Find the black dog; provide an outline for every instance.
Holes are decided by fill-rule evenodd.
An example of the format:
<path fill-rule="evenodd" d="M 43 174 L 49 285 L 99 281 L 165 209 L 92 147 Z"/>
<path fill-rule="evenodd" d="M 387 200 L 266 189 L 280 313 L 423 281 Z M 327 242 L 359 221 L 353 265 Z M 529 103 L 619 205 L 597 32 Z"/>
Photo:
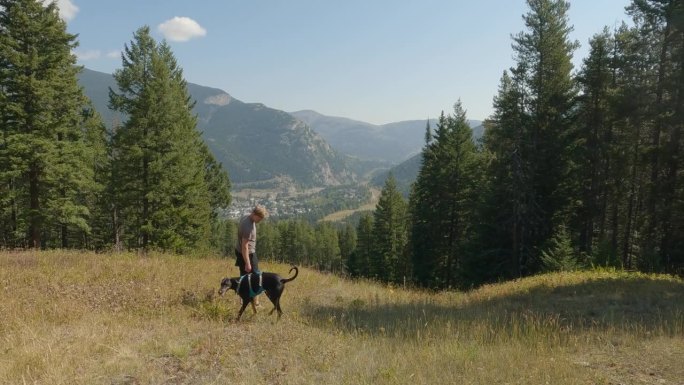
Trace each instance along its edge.
<path fill-rule="evenodd" d="M 273 273 L 264 272 L 260 274 L 252 273 L 241 277 L 225 278 L 221 281 L 221 285 L 219 291 L 219 295 L 223 295 L 227 291 L 231 289 L 236 291 L 243 301 L 237 317 L 238 321 L 247 306 L 251 301 L 254 307 L 253 301 L 254 296 L 263 290 L 274 306 L 269 315 L 277 310 L 278 314 L 278 319 L 280 319 L 282 312 L 280 305 L 280 299 L 285 287 L 285 283 L 292 281 L 298 276 L 298 268 L 293 265 L 289 272 L 295 271 L 295 275 L 290 278 L 284 279 L 277 274 Z M 254 308 L 255 313 L 257 308 Z"/>

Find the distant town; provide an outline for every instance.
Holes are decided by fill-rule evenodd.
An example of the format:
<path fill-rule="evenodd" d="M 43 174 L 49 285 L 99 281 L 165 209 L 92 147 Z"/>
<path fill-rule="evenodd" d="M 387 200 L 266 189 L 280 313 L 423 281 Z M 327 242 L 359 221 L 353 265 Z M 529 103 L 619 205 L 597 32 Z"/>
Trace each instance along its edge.
<path fill-rule="evenodd" d="M 237 219 L 244 215 L 249 213 L 255 205 L 260 204 L 265 206 L 269 212 L 269 216 L 276 218 L 294 217 L 304 215 L 311 211 L 311 207 L 307 207 L 304 203 L 293 198 L 279 197 L 275 197 L 259 198 L 254 197 L 246 199 L 238 199 L 234 198 L 226 213 L 227 217 Z"/>
<path fill-rule="evenodd" d="M 270 217 L 282 219 L 301 217 L 311 218 L 313 216 L 323 216 L 339 210 L 355 208 L 364 204 L 370 199 L 370 193 L 368 188 L 364 186 L 335 186 L 337 187 L 320 188 L 308 190 L 302 192 L 288 191 L 241 190 L 233 193 L 231 206 L 225 211 L 225 217 L 237 219 L 246 214 L 257 204 L 263 205 L 268 209 Z"/>

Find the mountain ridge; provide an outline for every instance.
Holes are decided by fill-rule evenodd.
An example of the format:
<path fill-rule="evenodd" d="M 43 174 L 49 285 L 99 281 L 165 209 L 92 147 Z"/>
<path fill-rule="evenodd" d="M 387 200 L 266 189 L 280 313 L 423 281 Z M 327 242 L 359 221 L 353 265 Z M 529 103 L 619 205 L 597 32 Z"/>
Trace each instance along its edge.
<path fill-rule="evenodd" d="M 195 102 L 193 111 L 197 116 L 197 127 L 213 154 L 229 173 L 231 180 L 236 187 L 247 185 L 266 188 L 298 186 L 302 187 L 343 185 L 357 183 L 384 175 L 393 167 L 402 167 L 402 163 L 420 154 L 424 145 L 425 128 L 428 122 L 433 130 L 437 123 L 437 119 L 413 120 L 395 122 L 379 125 L 343 117 L 326 116 L 311 109 L 289 112 L 273 109 L 261 103 L 248 103 L 241 101 L 222 89 L 187 82 L 188 93 Z M 110 129 L 125 121 L 125 116 L 108 108 L 110 88 L 117 90 L 116 82 L 111 74 L 84 68 L 79 76 L 79 82 Z M 469 120 L 477 138 L 481 121 Z M 409 180 L 415 165 L 406 169 Z"/>
<path fill-rule="evenodd" d="M 301 110 L 289 113 L 307 123 L 313 130 L 319 134 L 334 148 L 346 154 L 363 159 L 382 161 L 395 165 L 400 164 L 421 152 L 424 145 L 426 127 L 429 123 L 431 128 L 435 129 L 438 119 L 410 120 L 389 123 L 378 125 L 348 118 L 323 115 L 313 110 Z M 476 120 L 469 120 L 470 127 L 478 127 L 482 125 L 482 121 Z M 474 132 L 477 138 L 478 133 Z"/>
<path fill-rule="evenodd" d="M 245 103 L 233 97 L 226 91 L 216 88 L 187 83 L 188 92 L 195 101 L 194 112 L 197 116 L 197 127 L 213 154 L 228 172 L 234 184 L 259 182 L 274 185 L 327 186 L 354 183 L 358 180 L 357 172 L 351 167 L 362 167 L 335 150 L 305 124 L 285 112 L 270 108 L 261 103 Z M 79 77 L 79 82 L 110 130 L 125 121 L 125 115 L 108 109 L 109 97 L 109 88 L 118 89 L 112 75 L 84 68 Z"/>

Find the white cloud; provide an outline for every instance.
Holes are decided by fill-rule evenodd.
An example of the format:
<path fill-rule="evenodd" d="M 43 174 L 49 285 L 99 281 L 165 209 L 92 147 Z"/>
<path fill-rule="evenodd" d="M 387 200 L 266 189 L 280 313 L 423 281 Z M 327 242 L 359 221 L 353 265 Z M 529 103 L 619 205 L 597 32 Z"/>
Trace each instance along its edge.
<path fill-rule="evenodd" d="M 74 52 L 80 61 L 85 61 L 99 59 L 101 56 L 101 51 L 99 50 L 90 50 L 86 51 L 76 51 Z"/>
<path fill-rule="evenodd" d="M 57 3 L 59 10 L 59 15 L 63 20 L 68 21 L 72 20 L 76 15 L 80 9 L 70 0 L 43 0 L 44 5 L 50 2 Z"/>
<path fill-rule="evenodd" d="M 80 9 L 70 0 L 56 0 L 59 7 L 59 11 L 60 15 L 64 20 L 69 21 L 73 19 L 76 15 Z"/>
<path fill-rule="evenodd" d="M 101 59 L 105 58 L 106 59 L 119 59 L 121 56 L 121 50 L 112 50 L 103 53 L 101 50 L 95 49 L 93 50 L 74 50 L 73 52 L 77 57 L 79 61 L 89 61 Z"/>
<path fill-rule="evenodd" d="M 175 17 L 166 21 L 158 26 L 158 30 L 163 34 L 165 38 L 171 41 L 185 42 L 193 38 L 205 36 L 207 31 L 195 21 L 187 17 Z"/>

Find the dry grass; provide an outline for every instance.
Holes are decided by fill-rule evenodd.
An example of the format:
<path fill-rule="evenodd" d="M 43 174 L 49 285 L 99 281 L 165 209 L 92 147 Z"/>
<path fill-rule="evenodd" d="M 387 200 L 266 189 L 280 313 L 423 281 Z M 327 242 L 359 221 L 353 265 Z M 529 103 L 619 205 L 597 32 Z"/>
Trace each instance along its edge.
<path fill-rule="evenodd" d="M 301 268 L 299 279 L 289 283 L 282 302 L 285 314 L 279 323 L 267 315 L 270 306 L 263 297 L 264 309 L 254 316 L 249 308 L 240 324 L 233 321 L 239 305 L 236 295 L 219 298 L 214 295 L 221 277 L 237 274 L 229 260 L 164 256 L 106 255 L 57 252 L 0 252 L 0 384 L 17 384 L 458 384 L 684 384 L 684 282 L 675 278 L 608 271 L 547 275 L 485 287 L 469 293 L 434 293 L 386 287 L 363 281 L 355 282 Z M 263 263 L 262 269 L 287 274 L 288 266 Z"/>

